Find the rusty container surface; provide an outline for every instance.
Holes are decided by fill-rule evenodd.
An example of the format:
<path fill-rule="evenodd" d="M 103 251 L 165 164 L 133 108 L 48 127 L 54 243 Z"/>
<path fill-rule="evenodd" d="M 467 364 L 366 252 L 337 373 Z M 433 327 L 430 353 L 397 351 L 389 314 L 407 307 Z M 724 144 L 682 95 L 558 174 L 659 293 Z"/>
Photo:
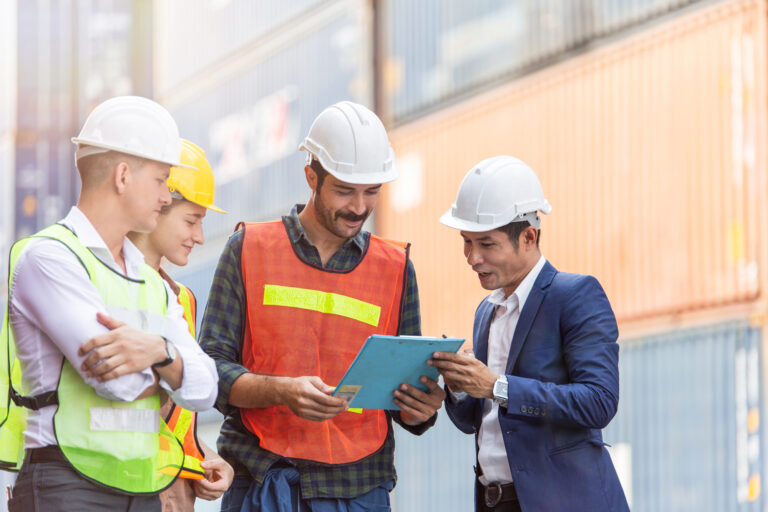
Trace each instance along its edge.
<path fill-rule="evenodd" d="M 471 335 L 472 312 L 485 294 L 463 257 L 460 234 L 438 223 L 439 216 L 451 206 L 463 176 L 477 161 L 506 153 L 523 159 L 537 172 L 554 211 L 542 221 L 542 252 L 559 270 L 596 275 L 605 288 L 621 324 L 660 316 L 753 301 L 759 296 L 765 262 L 760 236 L 765 227 L 765 43 L 765 2 L 742 0 L 711 4 L 675 18 L 396 129 L 390 132 L 402 176 L 386 188 L 377 211 L 377 228 L 380 235 L 410 241 L 421 293 L 424 334 Z"/>

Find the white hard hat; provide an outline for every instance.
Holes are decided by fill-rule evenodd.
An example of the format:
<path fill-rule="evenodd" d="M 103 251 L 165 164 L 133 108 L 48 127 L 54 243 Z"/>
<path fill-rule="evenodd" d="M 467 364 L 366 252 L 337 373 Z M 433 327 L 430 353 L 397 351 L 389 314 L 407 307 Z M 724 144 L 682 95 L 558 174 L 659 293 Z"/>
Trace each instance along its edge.
<path fill-rule="evenodd" d="M 348 101 L 344 101 L 335 104 L 322 111 L 314 121 L 306 138 L 298 148 L 305 150 L 322 165 L 324 169 L 341 181 L 353 184 L 376 184 L 388 182 L 397 178 L 398 174 L 394 159 L 394 153 L 391 147 L 383 124 L 375 114 L 364 106 Z"/>
<path fill-rule="evenodd" d="M 90 113 L 77 137 L 70 139 L 80 147 L 75 156 L 76 161 L 86 156 L 109 151 L 115 151 L 175 166 L 190 167 L 180 162 L 182 144 L 176 123 L 168 111 L 159 104 L 147 98 L 135 96 L 121 96 L 107 100 L 100 104 Z"/>
<path fill-rule="evenodd" d="M 481 232 L 493 230 L 514 221 L 526 221 L 538 229 L 539 225 L 538 211 L 548 215 L 551 211 L 551 206 L 543 196 L 543 192 L 537 176 L 532 169 L 519 159 L 508 156 L 498 156 L 481 161 L 467 173 L 460 186 L 455 203 L 440 219 L 441 224 L 460 230 L 471 232 Z"/>

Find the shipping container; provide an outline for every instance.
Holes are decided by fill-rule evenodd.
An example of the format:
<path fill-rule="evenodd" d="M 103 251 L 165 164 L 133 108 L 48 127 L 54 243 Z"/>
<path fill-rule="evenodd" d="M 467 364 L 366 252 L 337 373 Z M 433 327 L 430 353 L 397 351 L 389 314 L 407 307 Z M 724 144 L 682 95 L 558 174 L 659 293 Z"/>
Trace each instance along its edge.
<path fill-rule="evenodd" d="M 439 224 L 439 216 L 451 206 L 463 176 L 477 161 L 505 153 L 521 158 L 536 171 L 554 211 L 542 219 L 542 253 L 560 270 L 595 275 L 603 285 L 622 326 L 645 319 L 755 300 L 763 289 L 766 227 L 765 119 L 766 115 L 765 2 L 753 0 L 737 0 L 710 5 L 519 80 L 390 132 L 402 176 L 385 188 L 378 208 L 377 225 L 382 236 L 410 241 L 420 285 L 424 333 L 470 337 L 474 307 L 486 294 L 464 259 L 460 234 Z"/>
<path fill-rule="evenodd" d="M 303 170 L 306 154 L 297 149 L 314 119 L 326 106 L 347 99 L 370 105 L 371 91 L 370 32 L 370 10 L 367 2 L 360 0 L 344 0 L 328 3 L 325 9 L 303 25 L 281 30 L 280 44 L 269 49 L 258 47 L 252 54 L 244 55 L 223 74 L 214 76 L 204 84 L 188 83 L 188 90 L 158 99 L 168 106 L 178 123 L 182 135 L 203 147 L 214 170 L 216 181 L 216 204 L 229 212 L 225 215 L 212 212 L 205 217 L 204 226 L 207 243 L 193 251 L 187 268 L 172 269 L 172 275 L 189 286 L 197 295 L 203 311 L 215 267 L 226 239 L 239 221 L 259 221 L 277 219 L 288 213 L 295 203 L 305 203 L 310 195 Z M 173 27 L 157 28 L 168 37 L 173 37 Z"/>
<path fill-rule="evenodd" d="M 16 0 L 0 2 L 0 79 L 4 85 L 0 90 L 0 138 L 8 138 L 15 130 L 16 119 L 15 112 L 17 85 L 17 17 Z M 0 171 L 7 170 L 0 167 Z"/>
<path fill-rule="evenodd" d="M 18 25 L 14 71 L 17 80 L 13 87 L 18 93 L 7 114 L 15 120 L 14 159 L 16 176 L 14 198 L 15 238 L 25 236 L 61 218 L 76 200 L 79 190 L 79 182 L 73 162 L 74 147 L 70 139 L 77 134 L 90 109 L 105 99 L 117 95 L 151 93 L 151 76 L 140 71 L 151 69 L 147 47 L 141 44 L 141 31 L 138 27 L 146 26 L 147 0 L 117 0 L 109 2 L 18 2 L 15 21 Z"/>
<path fill-rule="evenodd" d="M 129 95 L 153 96 L 152 15 L 152 0 L 112 0 L 108 2 L 97 0 L 80 0 L 71 6 L 77 28 L 71 46 L 65 51 L 72 52 L 73 56 L 64 55 L 65 58 L 75 58 L 76 82 L 74 88 L 74 101 L 70 103 L 78 119 L 75 128 L 78 132 L 82 123 L 93 108 L 103 101 L 114 96 Z"/>
<path fill-rule="evenodd" d="M 0 133 L 0 270 L 0 296 L 0 300 L 4 300 L 7 284 L 7 265 L 10 248 L 13 241 L 14 225 L 14 182 L 15 174 L 12 170 L 14 166 L 14 152 L 11 135 L 4 137 Z"/>
<path fill-rule="evenodd" d="M 415 2 L 407 0 L 380 0 L 377 4 L 381 69 L 377 77 L 385 116 L 397 122 L 407 120 L 494 83 L 527 73 L 589 48 L 598 40 L 692 4 L 698 0 L 525 0 L 512 2 L 501 0 L 486 0 L 467 2 L 460 0 L 430 0 Z"/>
<path fill-rule="evenodd" d="M 71 108 L 76 64 L 73 45 L 74 21 L 73 7 L 57 9 L 47 2 L 38 3 L 18 2 L 18 87 L 17 107 L 13 114 L 18 122 L 15 143 L 15 238 L 26 236 L 59 219 L 74 199 L 73 148 L 69 143 L 69 151 L 62 150 L 72 135 L 75 122 Z"/>
<path fill-rule="evenodd" d="M 161 93 L 167 93 L 173 88 L 184 89 L 187 81 L 197 81 L 215 70 L 222 60 L 237 60 L 264 42 L 260 38 L 269 33 L 274 33 L 285 25 L 290 30 L 290 25 L 314 16 L 313 8 L 324 8 L 322 0 L 296 0 L 289 2 L 276 2 L 268 0 L 169 0 L 154 3 L 155 29 L 156 38 L 155 47 L 158 57 L 156 64 L 156 86 Z"/>
<path fill-rule="evenodd" d="M 0 285 L 0 300 L 4 304 L 7 282 L 6 277 L 7 259 L 14 232 L 13 208 L 14 204 L 14 144 L 16 136 L 17 67 L 17 20 L 16 0 L 7 2 L 0 2 L 0 83 L 4 84 L 0 89 L 0 268 L 4 269 L 0 274 L 3 284 Z"/>
<path fill-rule="evenodd" d="M 421 436 L 416 436 L 394 425 L 396 446 L 395 453 L 395 465 L 398 476 L 397 484 L 391 496 L 392 512 L 418 512 L 422 511 L 463 512 L 472 511 L 474 506 L 474 484 L 475 446 L 474 435 L 464 434 L 454 426 L 443 408 L 438 413 L 438 420 L 434 426 Z"/>
<path fill-rule="evenodd" d="M 762 492 L 765 441 L 761 424 L 763 408 L 761 354 L 764 341 L 761 329 L 743 320 L 672 331 L 633 339 L 622 339 L 620 357 L 620 381 L 621 395 L 617 415 L 604 432 L 604 440 L 611 445 L 612 455 L 633 512 L 666 510 L 678 512 L 726 511 L 760 511 L 766 502 Z"/>

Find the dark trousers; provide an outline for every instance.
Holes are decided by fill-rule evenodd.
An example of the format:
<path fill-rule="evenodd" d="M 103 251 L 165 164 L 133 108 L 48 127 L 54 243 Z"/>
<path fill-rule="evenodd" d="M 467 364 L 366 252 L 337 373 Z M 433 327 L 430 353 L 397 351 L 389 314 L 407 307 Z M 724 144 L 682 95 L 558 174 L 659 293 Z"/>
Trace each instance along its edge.
<path fill-rule="evenodd" d="M 9 512 L 104 511 L 141 512 L 161 512 L 161 504 L 157 495 L 149 496 L 129 496 L 116 493 L 89 481 L 78 474 L 68 463 L 63 461 L 39 462 L 30 463 L 27 457 L 19 473 L 12 491 L 12 497 L 9 503 Z"/>
<path fill-rule="evenodd" d="M 518 501 L 512 501 L 500 503 L 494 507 L 487 507 L 483 502 L 478 509 L 478 512 L 522 512 Z"/>

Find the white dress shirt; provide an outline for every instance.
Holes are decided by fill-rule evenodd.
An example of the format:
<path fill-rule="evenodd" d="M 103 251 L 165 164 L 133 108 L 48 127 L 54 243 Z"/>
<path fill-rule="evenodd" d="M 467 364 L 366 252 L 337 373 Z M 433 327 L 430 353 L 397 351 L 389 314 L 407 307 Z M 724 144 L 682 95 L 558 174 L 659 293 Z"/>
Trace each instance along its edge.
<path fill-rule="evenodd" d="M 488 297 L 488 301 L 496 306 L 489 333 L 487 366 L 496 374 L 505 376 L 508 357 L 513 337 L 521 311 L 538 276 L 546 261 L 543 255 L 513 293 L 506 298 L 503 289 L 497 289 Z M 483 416 L 478 436 L 478 459 L 482 474 L 479 479 L 484 486 L 492 482 L 508 483 L 513 481 L 500 424 L 498 418 L 498 404 L 490 399 L 485 399 L 483 405 Z"/>
<path fill-rule="evenodd" d="M 56 240 L 41 239 L 31 241 L 20 254 L 15 269 L 9 304 L 9 318 L 15 333 L 18 357 L 23 367 L 24 394 L 34 395 L 56 389 L 64 356 L 98 395 L 111 400 L 134 401 L 154 380 L 151 368 L 104 382 L 86 376 L 80 367 L 86 356 L 77 355 L 79 347 L 91 338 L 109 330 L 97 321 L 97 312 L 108 313 L 99 293 L 79 260 L 66 246 Z M 183 378 L 181 386 L 175 391 L 161 378 L 160 384 L 177 404 L 192 410 L 205 410 L 211 408 L 216 398 L 218 377 L 213 360 L 204 353 L 191 335 L 176 296 L 166 283 L 169 300 L 162 335 L 174 344 L 183 363 Z M 74 206 L 60 223 L 72 230 L 83 244 L 99 259 L 117 272 L 131 278 L 139 278 L 144 256 L 128 239 L 124 238 L 122 250 L 126 272 L 118 265 L 101 237 L 82 211 Z M 53 430 L 53 417 L 56 407 L 51 405 L 29 413 L 25 435 L 25 448 L 34 448 L 57 444 Z"/>

